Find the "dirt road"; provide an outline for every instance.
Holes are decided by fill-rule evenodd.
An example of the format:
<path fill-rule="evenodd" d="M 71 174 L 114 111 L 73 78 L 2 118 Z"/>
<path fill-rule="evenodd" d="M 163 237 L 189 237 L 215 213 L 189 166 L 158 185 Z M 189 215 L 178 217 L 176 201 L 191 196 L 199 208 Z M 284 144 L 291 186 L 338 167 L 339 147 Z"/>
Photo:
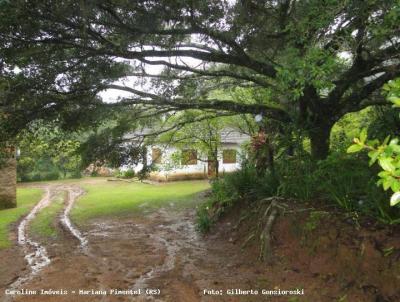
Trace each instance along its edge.
<path fill-rule="evenodd" d="M 49 301 L 202 301 L 227 301 L 238 300 L 228 296 L 215 295 L 216 289 L 237 288 L 248 288 L 255 279 L 254 272 L 242 269 L 247 261 L 238 256 L 231 242 L 214 242 L 200 237 L 194 226 L 194 210 L 177 210 L 173 205 L 153 211 L 148 210 L 124 220 L 112 219 L 93 221 L 82 231 L 73 225 L 69 218 L 69 213 L 76 200 L 83 192 L 79 187 L 72 185 L 52 185 L 44 187 L 45 193 L 43 198 L 27 217 L 19 223 L 16 241 L 17 245 L 11 249 L 0 251 L 2 272 L 0 280 L 0 300 L 17 302 L 34 301 L 40 302 Z M 29 224 L 41 210 L 50 204 L 56 195 L 63 191 L 67 192 L 65 208 L 58 218 L 57 225 L 61 234 L 56 240 L 44 242 L 29 233 Z"/>

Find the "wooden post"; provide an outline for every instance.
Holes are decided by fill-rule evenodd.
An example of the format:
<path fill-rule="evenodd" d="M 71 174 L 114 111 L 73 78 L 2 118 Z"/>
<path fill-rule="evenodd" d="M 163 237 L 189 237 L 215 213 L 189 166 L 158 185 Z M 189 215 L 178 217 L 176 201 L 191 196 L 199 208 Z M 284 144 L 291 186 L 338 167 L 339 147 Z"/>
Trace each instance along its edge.
<path fill-rule="evenodd" d="M 17 165 L 15 147 L 9 147 L 6 152 L 2 152 L 7 155 L 5 159 L 4 158 L 0 164 L 0 209 L 13 208 L 17 207 L 16 200 L 16 195 L 17 175 L 16 171 Z"/>

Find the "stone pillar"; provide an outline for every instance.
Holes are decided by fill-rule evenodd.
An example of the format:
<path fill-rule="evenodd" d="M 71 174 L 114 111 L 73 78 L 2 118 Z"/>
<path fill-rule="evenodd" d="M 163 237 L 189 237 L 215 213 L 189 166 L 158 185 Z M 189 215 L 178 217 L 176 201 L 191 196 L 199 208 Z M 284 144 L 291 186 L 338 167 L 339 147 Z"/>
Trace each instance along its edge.
<path fill-rule="evenodd" d="M 0 210 L 7 208 L 12 208 L 16 207 L 16 191 L 17 177 L 16 172 L 17 164 L 15 156 L 15 152 L 12 152 L 12 156 L 1 163 L 0 168 Z"/>

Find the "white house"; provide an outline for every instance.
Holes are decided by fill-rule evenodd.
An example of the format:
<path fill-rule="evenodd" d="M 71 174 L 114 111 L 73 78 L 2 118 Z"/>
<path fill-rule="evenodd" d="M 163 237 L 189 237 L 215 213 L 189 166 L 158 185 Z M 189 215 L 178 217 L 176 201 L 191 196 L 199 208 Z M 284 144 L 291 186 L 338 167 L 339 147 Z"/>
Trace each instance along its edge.
<path fill-rule="evenodd" d="M 161 144 L 154 144 L 147 147 L 147 164 L 152 163 L 156 170 L 150 173 L 150 179 L 161 181 L 165 181 L 187 179 L 199 179 L 211 177 L 215 174 L 215 161 L 211 159 L 205 154 L 188 144 L 182 148 L 178 148 L 174 146 Z M 221 143 L 218 152 L 218 169 L 220 174 L 232 172 L 240 168 L 241 164 L 241 146 L 246 142 L 250 140 L 250 136 L 228 129 L 221 132 Z M 139 163 L 138 165 L 129 167 L 125 166 L 124 169 L 132 169 L 137 173 L 143 168 L 143 164 Z"/>

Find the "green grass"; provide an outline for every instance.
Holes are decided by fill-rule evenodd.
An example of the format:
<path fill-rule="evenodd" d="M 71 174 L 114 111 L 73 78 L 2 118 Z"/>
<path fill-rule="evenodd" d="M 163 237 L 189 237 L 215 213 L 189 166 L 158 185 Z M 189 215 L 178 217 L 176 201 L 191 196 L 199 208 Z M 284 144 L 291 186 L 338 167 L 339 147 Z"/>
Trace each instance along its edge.
<path fill-rule="evenodd" d="M 6 248 L 12 245 L 9 239 L 10 225 L 14 223 L 24 215 L 28 213 L 31 208 L 39 201 L 43 193 L 42 190 L 33 188 L 17 188 L 17 208 L 12 209 L 0 210 L 0 248 Z"/>
<path fill-rule="evenodd" d="M 209 188 L 208 181 L 190 181 L 174 182 L 158 185 L 153 185 L 138 183 L 110 182 L 105 181 L 97 184 L 84 184 L 83 187 L 88 193 L 79 199 L 71 213 L 72 220 L 76 223 L 81 224 L 89 219 L 94 218 L 108 216 L 128 216 L 139 213 L 146 208 L 155 208 L 165 206 L 171 206 L 172 202 L 174 207 L 181 208 L 194 206 L 196 194 Z"/>
<path fill-rule="evenodd" d="M 51 204 L 47 207 L 40 211 L 30 225 L 30 231 L 36 235 L 47 238 L 56 238 L 58 234 L 57 229 L 55 226 L 55 220 L 58 214 L 62 211 L 63 207 L 64 199 L 65 195 L 61 193 L 53 199 Z"/>

